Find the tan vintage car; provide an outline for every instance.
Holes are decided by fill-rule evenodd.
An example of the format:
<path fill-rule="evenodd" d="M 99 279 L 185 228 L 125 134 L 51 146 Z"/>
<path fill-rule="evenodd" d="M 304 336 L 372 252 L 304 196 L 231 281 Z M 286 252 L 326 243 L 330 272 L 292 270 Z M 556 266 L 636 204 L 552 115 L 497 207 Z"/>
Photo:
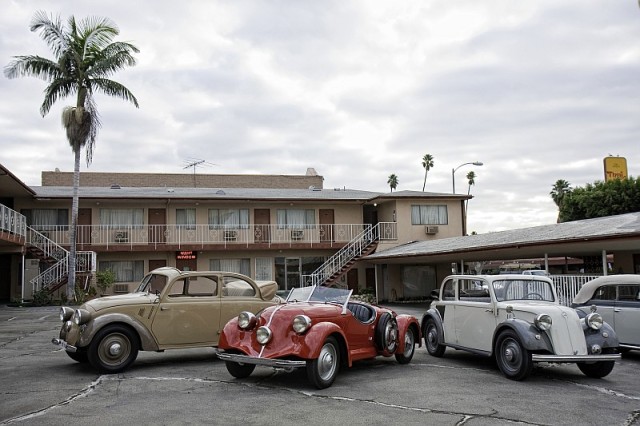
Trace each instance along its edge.
<path fill-rule="evenodd" d="M 283 302 L 276 294 L 277 284 L 273 281 L 257 282 L 242 274 L 216 271 L 183 271 L 170 267 L 164 267 L 152 271 L 144 277 L 139 286 L 133 293 L 102 297 L 88 301 L 78 308 L 62 307 L 60 313 L 62 324 L 59 337 L 52 339 L 52 343 L 63 347 L 70 358 L 79 362 L 88 362 L 102 373 L 117 373 L 127 369 L 135 360 L 139 350 L 160 352 L 165 350 L 217 346 L 221 330 L 228 321 L 243 311 L 257 312 L 263 308 Z"/>

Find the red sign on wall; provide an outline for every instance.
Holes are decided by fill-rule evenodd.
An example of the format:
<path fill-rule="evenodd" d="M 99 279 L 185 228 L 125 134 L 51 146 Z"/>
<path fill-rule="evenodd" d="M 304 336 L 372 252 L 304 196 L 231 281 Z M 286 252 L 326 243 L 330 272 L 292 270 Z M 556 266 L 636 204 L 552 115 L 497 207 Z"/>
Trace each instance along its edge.
<path fill-rule="evenodd" d="M 197 252 L 193 251 L 178 251 L 176 254 L 176 259 L 179 260 L 196 260 L 197 258 Z"/>

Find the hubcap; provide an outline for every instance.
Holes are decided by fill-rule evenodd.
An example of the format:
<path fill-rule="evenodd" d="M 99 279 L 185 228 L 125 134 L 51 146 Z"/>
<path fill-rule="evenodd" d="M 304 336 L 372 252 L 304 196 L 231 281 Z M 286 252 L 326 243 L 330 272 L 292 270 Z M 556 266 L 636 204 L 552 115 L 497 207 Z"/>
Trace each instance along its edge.
<path fill-rule="evenodd" d="M 318 360 L 318 372 L 320 376 L 323 380 L 327 380 L 332 377 L 337 367 L 336 362 L 336 350 L 334 346 L 330 344 L 326 344 L 322 349 L 320 356 Z"/>
<path fill-rule="evenodd" d="M 121 352 L 122 351 L 122 347 L 120 344 L 120 343 L 115 342 L 110 346 L 108 350 L 110 355 L 114 356 L 118 356 Z"/>
<path fill-rule="evenodd" d="M 505 358 L 508 362 L 512 362 L 513 360 L 513 351 L 509 348 L 508 347 L 505 351 Z"/>

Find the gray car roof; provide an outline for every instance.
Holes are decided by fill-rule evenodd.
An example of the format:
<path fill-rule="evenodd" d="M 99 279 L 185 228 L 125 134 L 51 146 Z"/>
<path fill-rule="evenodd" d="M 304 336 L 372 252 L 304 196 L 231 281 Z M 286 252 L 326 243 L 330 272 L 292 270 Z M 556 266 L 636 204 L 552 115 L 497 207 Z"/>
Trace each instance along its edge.
<path fill-rule="evenodd" d="M 584 284 L 574 298 L 573 303 L 578 304 L 583 304 L 590 300 L 597 289 L 602 286 L 606 285 L 623 284 L 640 285 L 640 275 L 626 274 L 622 274 L 618 275 L 614 275 L 599 277 Z"/>

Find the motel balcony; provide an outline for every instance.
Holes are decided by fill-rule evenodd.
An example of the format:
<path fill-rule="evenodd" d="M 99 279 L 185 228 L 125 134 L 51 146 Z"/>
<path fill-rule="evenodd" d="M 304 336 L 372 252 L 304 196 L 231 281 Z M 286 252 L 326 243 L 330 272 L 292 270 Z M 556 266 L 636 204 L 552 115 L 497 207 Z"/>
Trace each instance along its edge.
<path fill-rule="evenodd" d="M 365 224 L 327 224 L 307 225 L 300 227 L 285 227 L 281 225 L 270 225 L 251 224 L 236 226 L 200 225 L 128 225 L 124 226 L 104 225 L 77 225 L 77 250 L 94 251 L 129 251 L 211 249 L 281 249 L 286 248 L 307 249 L 311 248 L 326 249 L 339 249 L 356 238 L 371 225 Z M 69 247 L 70 241 L 69 226 L 31 226 L 31 232 L 36 231 L 60 245 Z M 397 240 L 397 224 L 393 222 L 379 222 L 381 240 Z"/>

